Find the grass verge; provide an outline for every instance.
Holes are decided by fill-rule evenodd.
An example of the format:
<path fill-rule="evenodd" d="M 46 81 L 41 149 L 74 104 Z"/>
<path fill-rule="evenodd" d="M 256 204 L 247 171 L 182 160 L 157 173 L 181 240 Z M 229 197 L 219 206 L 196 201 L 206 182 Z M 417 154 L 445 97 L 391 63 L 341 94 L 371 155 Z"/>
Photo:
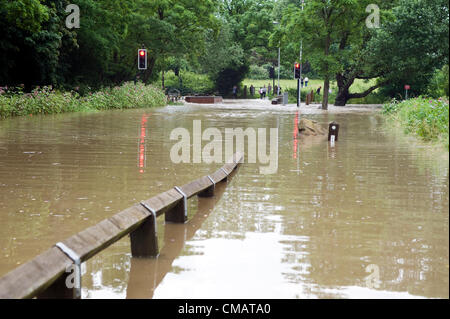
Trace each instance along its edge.
<path fill-rule="evenodd" d="M 120 86 L 112 88 L 106 88 L 100 91 L 82 97 L 76 92 L 63 92 L 55 90 L 47 86 L 33 90 L 31 93 L 23 93 L 19 88 L 12 90 L 5 88 L 0 89 L 0 119 L 16 116 L 34 115 L 43 114 L 51 114 L 97 110 L 116 109 L 143 108 L 167 105 L 167 101 L 163 92 L 155 87 L 141 83 L 136 84 L 129 82 Z"/>
<path fill-rule="evenodd" d="M 304 86 L 301 90 L 303 102 L 306 98 L 306 94 L 312 90 L 315 92 L 321 86 L 322 90 L 320 95 L 315 94 L 314 99 L 314 103 L 321 103 L 323 93 L 323 80 L 315 79 L 310 79 L 307 87 Z M 355 99 L 351 99 L 346 103 L 351 104 L 381 104 L 386 102 L 386 98 L 379 95 L 377 90 L 376 90 L 364 98 Z M 297 80 L 293 79 L 280 79 L 280 85 L 283 91 L 287 91 L 289 94 L 289 103 L 296 103 L 297 87 Z M 350 89 L 350 93 L 356 93 L 363 92 L 372 86 L 376 83 L 376 79 L 366 80 L 356 79 Z M 258 89 L 264 86 L 268 87 L 269 83 L 273 86 L 273 80 L 261 80 L 245 79 L 242 84 L 242 86 L 246 85 L 248 90 L 252 84 L 255 88 L 255 97 L 259 98 Z M 337 83 L 331 80 L 330 85 L 331 93 L 329 93 L 329 103 L 333 105 L 338 91 Z M 275 80 L 275 85 L 277 84 L 278 80 Z"/>
<path fill-rule="evenodd" d="M 392 122 L 396 123 L 401 126 L 406 134 L 413 134 L 426 141 L 437 141 L 443 144 L 449 150 L 449 102 L 447 98 L 432 99 L 421 97 L 405 101 L 399 102 L 395 100 L 383 106 L 383 114 Z"/>

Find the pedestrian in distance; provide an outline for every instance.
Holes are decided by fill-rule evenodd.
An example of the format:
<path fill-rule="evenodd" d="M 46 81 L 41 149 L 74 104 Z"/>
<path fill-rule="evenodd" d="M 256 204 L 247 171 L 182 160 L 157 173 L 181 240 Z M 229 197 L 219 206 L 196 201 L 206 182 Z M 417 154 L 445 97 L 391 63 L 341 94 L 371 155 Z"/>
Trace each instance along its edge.
<path fill-rule="evenodd" d="M 320 85 L 316 91 L 316 94 L 319 95 L 320 95 L 321 87 Z"/>
<path fill-rule="evenodd" d="M 237 85 L 233 86 L 233 96 L 236 100 L 237 96 L 237 86 L 235 86 Z"/>
<path fill-rule="evenodd" d="M 305 87 L 307 87 L 308 86 L 309 78 L 307 77 L 306 76 L 304 80 L 305 82 Z"/>
<path fill-rule="evenodd" d="M 251 85 L 250 88 L 250 93 L 252 97 L 253 97 L 255 93 L 255 89 L 253 85 Z"/>

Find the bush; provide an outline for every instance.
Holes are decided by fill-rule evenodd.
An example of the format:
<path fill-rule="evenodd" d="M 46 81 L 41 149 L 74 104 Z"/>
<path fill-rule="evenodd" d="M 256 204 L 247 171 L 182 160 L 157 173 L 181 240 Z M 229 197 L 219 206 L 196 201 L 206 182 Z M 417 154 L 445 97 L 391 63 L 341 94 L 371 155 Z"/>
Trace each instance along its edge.
<path fill-rule="evenodd" d="M 193 94 L 199 94 L 206 95 L 214 93 L 214 84 L 212 80 L 206 75 L 198 74 L 192 72 L 184 71 L 180 71 L 180 78 L 175 75 L 173 71 L 168 71 L 170 72 L 165 73 L 165 87 L 167 92 L 172 89 L 176 89 L 180 91 L 182 95 Z M 181 83 L 179 82 L 181 77 Z"/>
<path fill-rule="evenodd" d="M 241 83 L 244 79 L 249 69 L 245 64 L 237 68 L 227 68 L 219 72 L 215 80 L 215 84 L 218 91 L 223 97 L 232 95 L 232 89 L 234 85 L 240 86 Z"/>
<path fill-rule="evenodd" d="M 434 141 L 439 140 L 449 149 L 449 103 L 448 99 L 438 98 L 440 99 L 431 99 L 420 97 L 419 98 L 411 99 L 403 102 L 393 101 L 383 106 L 383 113 L 398 122 L 405 129 L 405 133 L 410 133 L 415 134 L 427 141 Z"/>
<path fill-rule="evenodd" d="M 20 90 L 13 91 L 0 89 L 0 119 L 15 116 L 46 114 L 92 110 L 113 109 L 141 108 L 158 106 L 162 106 L 166 104 L 166 97 L 162 91 L 152 86 L 148 86 L 141 83 L 126 83 L 120 87 L 108 88 L 82 97 L 76 92 L 62 92 L 54 90 L 48 86 L 41 88 L 37 88 L 30 93 L 25 94 Z"/>
<path fill-rule="evenodd" d="M 265 80 L 269 78 L 269 71 L 270 65 L 266 66 L 251 65 L 249 71 L 248 78 L 255 80 Z"/>
<path fill-rule="evenodd" d="M 255 65 L 251 65 L 249 71 L 248 75 L 247 77 L 252 80 L 269 80 L 269 70 L 272 65 L 270 64 L 265 64 L 261 66 Z M 293 79 L 294 74 L 293 73 L 293 67 L 286 67 L 282 65 L 280 67 L 280 79 Z M 303 70 L 302 76 L 305 77 L 313 78 L 313 73 L 309 69 Z M 278 65 L 274 69 L 275 74 L 275 78 L 278 78 Z"/>
<path fill-rule="evenodd" d="M 389 98 L 378 92 L 374 92 L 376 93 L 371 93 L 365 97 L 363 98 L 351 99 L 346 103 L 351 104 L 382 104 L 388 102 L 389 102 Z"/>
<path fill-rule="evenodd" d="M 434 98 L 438 98 L 442 96 L 449 96 L 449 65 L 445 65 L 441 70 L 436 70 L 435 74 L 434 75 L 430 81 L 430 84 L 428 85 L 427 92 L 428 95 Z"/>
<path fill-rule="evenodd" d="M 297 89 L 295 88 L 289 88 L 287 89 L 288 95 L 288 102 L 291 103 L 297 103 Z M 302 89 L 301 92 L 301 99 L 302 103 L 305 103 L 307 94 L 310 93 L 310 90 Z M 314 94 L 314 101 L 321 99 L 321 95 L 320 97 L 316 97 L 317 94 Z"/>
<path fill-rule="evenodd" d="M 286 91 L 288 92 L 288 97 L 289 103 L 297 103 L 297 89 L 295 88 L 290 88 Z M 311 91 L 311 90 L 308 86 L 308 88 L 302 88 L 301 93 L 301 99 L 302 103 L 306 103 L 306 97 Z M 311 103 L 322 103 L 323 92 L 322 90 L 319 96 L 316 92 L 316 90 L 313 90 L 314 92 L 314 99 Z M 336 96 L 336 90 L 333 90 L 331 94 L 329 94 L 329 104 L 333 104 Z"/>

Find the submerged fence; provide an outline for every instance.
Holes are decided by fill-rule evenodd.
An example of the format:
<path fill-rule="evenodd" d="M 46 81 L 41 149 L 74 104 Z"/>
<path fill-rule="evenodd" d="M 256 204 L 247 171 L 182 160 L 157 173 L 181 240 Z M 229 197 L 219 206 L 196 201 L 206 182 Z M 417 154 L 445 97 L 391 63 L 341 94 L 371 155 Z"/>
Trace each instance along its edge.
<path fill-rule="evenodd" d="M 41 298 L 81 298 L 81 277 L 80 264 L 100 252 L 125 236 L 130 235 L 132 257 L 158 257 L 159 252 L 156 228 L 156 218 L 164 213 L 166 222 L 177 223 L 185 223 L 187 219 L 187 200 L 196 195 L 203 197 L 210 197 L 214 195 L 215 185 L 220 182 L 226 180 L 243 159 L 243 154 L 237 152 L 227 163 L 214 173 L 200 178 L 183 186 L 174 188 L 133 206 L 82 231 L 59 243 L 33 259 L 8 273 L 0 279 L 0 299 Z M 68 282 L 74 283 L 73 287 L 68 287 Z M 73 272 L 67 271 L 74 268 Z"/>

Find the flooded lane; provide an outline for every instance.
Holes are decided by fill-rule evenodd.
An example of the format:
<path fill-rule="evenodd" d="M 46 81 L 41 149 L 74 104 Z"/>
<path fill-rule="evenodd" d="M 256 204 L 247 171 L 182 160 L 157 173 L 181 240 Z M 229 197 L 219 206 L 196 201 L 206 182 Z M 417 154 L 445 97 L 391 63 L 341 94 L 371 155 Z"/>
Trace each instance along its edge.
<path fill-rule="evenodd" d="M 431 147 L 411 143 L 410 139 L 383 128 L 381 118 L 370 109 L 360 110 L 335 108 L 326 113 L 311 107 L 296 113 L 294 108 L 269 106 L 262 101 L 243 107 L 241 102 L 233 101 L 221 106 L 173 106 L 165 108 L 13 119 L 0 122 L 0 275 L 35 256 L 55 243 L 136 203 L 168 189 L 214 171 L 219 164 L 173 164 L 170 160 L 170 150 L 175 142 L 168 139 L 173 128 L 183 127 L 192 132 L 193 120 L 201 120 L 202 128 L 278 128 L 278 169 L 276 174 L 261 175 L 258 164 L 243 164 L 226 186 L 222 185 L 213 200 L 201 199 L 190 200 L 189 223 L 184 225 L 158 225 L 161 254 L 157 261 L 130 258 L 129 239 L 125 238 L 84 264 L 83 296 L 89 298 L 347 298 L 369 297 L 406 298 L 419 297 L 448 298 L 449 257 L 448 252 L 448 156 L 430 154 Z M 341 124 L 340 139 L 333 148 L 321 139 L 305 141 L 295 134 L 295 123 L 302 115 L 324 124 L 334 120 Z M 380 282 L 367 282 L 367 267 L 378 270 Z"/>

